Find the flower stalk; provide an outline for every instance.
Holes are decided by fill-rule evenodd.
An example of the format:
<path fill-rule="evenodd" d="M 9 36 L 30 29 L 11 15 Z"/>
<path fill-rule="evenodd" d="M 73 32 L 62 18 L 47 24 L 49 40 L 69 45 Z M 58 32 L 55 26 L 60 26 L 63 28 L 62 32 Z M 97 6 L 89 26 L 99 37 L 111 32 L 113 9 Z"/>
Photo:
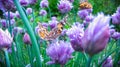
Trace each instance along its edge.
<path fill-rule="evenodd" d="M 7 67 L 10 67 L 10 62 L 8 52 L 6 48 L 2 49 L 4 50 L 6 61 Z"/>
<path fill-rule="evenodd" d="M 20 1 L 14 0 L 13 0 L 16 7 L 19 12 L 19 13 L 24 24 L 27 29 L 28 34 L 30 35 L 30 39 L 31 39 L 33 47 L 36 53 L 35 52 L 36 58 L 37 63 L 38 61 L 38 66 L 36 67 L 41 67 L 42 65 L 41 64 L 40 57 L 40 53 L 39 49 L 36 38 L 35 37 L 32 27 L 31 27 L 27 18 L 19 2 Z"/>
<path fill-rule="evenodd" d="M 87 66 L 85 67 L 90 67 L 91 61 L 92 61 L 92 57 L 89 57 L 87 61 Z"/>

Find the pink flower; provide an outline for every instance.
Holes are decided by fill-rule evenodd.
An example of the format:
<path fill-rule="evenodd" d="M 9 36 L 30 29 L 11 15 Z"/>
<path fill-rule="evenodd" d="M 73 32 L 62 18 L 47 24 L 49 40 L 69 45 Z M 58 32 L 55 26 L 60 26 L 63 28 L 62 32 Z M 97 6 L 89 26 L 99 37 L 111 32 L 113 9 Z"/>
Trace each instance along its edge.
<path fill-rule="evenodd" d="M 13 39 L 8 31 L 8 30 L 3 31 L 0 27 L 0 48 L 10 48 L 13 41 Z"/>

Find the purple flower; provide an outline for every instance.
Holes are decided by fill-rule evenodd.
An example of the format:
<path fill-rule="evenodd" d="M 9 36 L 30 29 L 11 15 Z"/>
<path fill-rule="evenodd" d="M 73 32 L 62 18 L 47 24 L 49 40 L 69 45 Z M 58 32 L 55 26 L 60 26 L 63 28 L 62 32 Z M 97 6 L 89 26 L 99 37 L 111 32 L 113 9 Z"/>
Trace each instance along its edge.
<path fill-rule="evenodd" d="M 40 3 L 40 7 L 43 8 L 44 8 L 48 7 L 49 3 L 48 0 L 42 0 Z"/>
<path fill-rule="evenodd" d="M 11 25 L 14 25 L 15 23 L 15 19 L 11 19 L 10 21 Z"/>
<path fill-rule="evenodd" d="M 4 30 L 0 29 L 0 48 L 10 48 L 13 41 L 13 39 L 8 31 L 9 30 L 2 31 Z"/>
<path fill-rule="evenodd" d="M 67 0 L 60 0 L 58 6 L 58 10 L 62 13 L 67 13 L 68 12 L 73 8 L 72 3 L 71 3 Z"/>
<path fill-rule="evenodd" d="M 10 13 L 10 19 L 13 19 L 15 17 L 15 13 L 11 12 Z M 5 12 L 4 15 L 7 19 L 8 17 L 8 12 Z"/>
<path fill-rule="evenodd" d="M 112 57 L 110 56 L 103 62 L 102 67 L 113 67 Z"/>
<path fill-rule="evenodd" d="M 15 15 L 17 18 L 20 18 L 19 12 L 17 11 L 16 10 Z"/>
<path fill-rule="evenodd" d="M 5 19 L 1 19 L 0 22 L 3 28 L 7 28 L 8 27 L 7 23 Z"/>
<path fill-rule="evenodd" d="M 120 7 L 118 7 L 116 13 L 115 12 L 112 16 L 112 23 L 115 24 L 120 24 Z"/>
<path fill-rule="evenodd" d="M 14 10 L 15 8 L 13 1 L 14 0 L 0 0 L 0 8 L 3 12 L 8 11 Z"/>
<path fill-rule="evenodd" d="M 23 6 L 27 6 L 29 3 L 29 1 L 27 0 L 19 0 L 20 4 Z"/>
<path fill-rule="evenodd" d="M 93 55 L 98 53 L 103 50 L 106 46 L 108 42 L 110 36 L 109 27 L 110 17 L 108 16 L 104 16 L 104 14 L 97 14 L 99 15 L 95 18 L 94 19 L 92 23 L 90 23 L 88 27 L 85 31 L 84 38 L 83 36 L 82 42 L 85 48 L 86 54 L 87 52 L 90 56 L 94 56 Z"/>
<path fill-rule="evenodd" d="M 71 44 L 74 50 L 77 51 L 83 51 L 84 49 L 83 45 L 82 44 L 82 39 L 84 35 L 84 30 L 83 29 L 85 28 L 81 27 L 83 26 L 77 23 L 77 25 L 73 25 L 72 28 L 68 29 L 67 33 L 66 33 L 70 39 Z"/>
<path fill-rule="evenodd" d="M 35 4 L 37 1 L 38 0 L 29 0 L 29 4 Z"/>
<path fill-rule="evenodd" d="M 31 14 L 32 12 L 32 8 L 27 8 L 26 11 L 27 14 Z"/>
<path fill-rule="evenodd" d="M 75 1 L 73 0 L 67 0 L 72 3 Z"/>
<path fill-rule="evenodd" d="M 54 43 L 53 43 L 49 45 L 47 49 L 46 48 L 47 55 L 49 55 L 51 59 L 52 60 L 46 63 L 48 64 L 52 64 L 57 63 L 62 65 L 66 64 L 67 61 L 71 58 L 72 58 L 72 55 L 73 51 L 74 51 L 69 43 L 62 41 Z"/>
<path fill-rule="evenodd" d="M 116 39 L 120 39 L 120 32 L 114 32 L 111 36 L 112 38 L 118 40 Z"/>
<path fill-rule="evenodd" d="M 30 39 L 29 34 L 25 33 L 23 38 L 23 42 L 26 44 L 31 44 L 31 40 Z"/>
<path fill-rule="evenodd" d="M 85 19 L 87 15 L 88 17 L 89 13 L 85 8 L 84 10 L 82 10 L 78 11 L 77 15 L 82 19 Z"/>
<path fill-rule="evenodd" d="M 58 22 L 56 18 L 57 17 L 52 17 L 52 19 L 53 20 L 49 21 L 50 28 L 52 29 L 56 27 Z"/>
<path fill-rule="evenodd" d="M 13 33 L 15 36 L 18 32 L 19 33 L 21 34 L 25 32 L 23 28 L 19 27 L 14 27 L 13 29 Z"/>
<path fill-rule="evenodd" d="M 46 16 L 47 14 L 46 10 L 42 10 L 44 9 L 40 10 L 39 14 L 41 15 L 39 16 Z"/>

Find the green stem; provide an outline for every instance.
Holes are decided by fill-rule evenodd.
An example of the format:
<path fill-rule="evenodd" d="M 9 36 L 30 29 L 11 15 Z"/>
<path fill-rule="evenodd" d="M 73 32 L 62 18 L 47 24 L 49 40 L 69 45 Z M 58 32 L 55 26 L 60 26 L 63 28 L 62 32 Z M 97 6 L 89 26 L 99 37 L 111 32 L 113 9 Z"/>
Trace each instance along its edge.
<path fill-rule="evenodd" d="M 10 18 L 10 11 L 8 11 L 8 24 L 9 28 L 8 28 L 11 35 L 12 35 L 12 30 Z"/>
<path fill-rule="evenodd" d="M 34 67 L 32 56 L 31 52 L 31 48 L 30 44 L 26 45 L 28 46 L 28 52 L 30 61 L 31 67 Z"/>
<path fill-rule="evenodd" d="M 6 48 L 3 49 L 5 53 L 5 55 L 7 67 L 10 67 L 10 62 L 8 52 Z"/>
<path fill-rule="evenodd" d="M 18 0 L 13 0 L 16 7 L 19 12 L 19 13 L 24 24 L 27 29 L 27 31 L 30 36 L 30 38 L 32 42 L 32 46 L 33 46 L 36 53 L 35 52 L 36 58 L 37 63 L 38 61 L 38 66 L 36 67 L 41 67 L 42 65 L 41 66 L 40 55 L 40 51 L 38 46 L 37 41 L 34 34 L 32 27 L 31 27 L 27 18 L 22 8 L 21 7 L 21 6 Z"/>
<path fill-rule="evenodd" d="M 88 61 L 88 57 L 84 51 L 83 53 L 84 55 L 86 60 Z"/>
<path fill-rule="evenodd" d="M 50 19 L 51 17 L 51 12 L 50 7 L 48 7 L 49 13 Z"/>
<path fill-rule="evenodd" d="M 89 57 L 87 62 L 87 66 L 85 67 L 90 67 L 91 61 L 92 61 L 92 57 Z"/>

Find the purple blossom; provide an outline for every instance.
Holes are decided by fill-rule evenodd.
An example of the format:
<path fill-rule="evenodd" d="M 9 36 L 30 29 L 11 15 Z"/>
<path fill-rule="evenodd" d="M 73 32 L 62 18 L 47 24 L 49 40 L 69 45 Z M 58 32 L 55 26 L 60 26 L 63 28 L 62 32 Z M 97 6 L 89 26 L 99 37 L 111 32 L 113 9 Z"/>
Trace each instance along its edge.
<path fill-rule="evenodd" d="M 77 15 L 82 19 L 85 19 L 87 15 L 88 17 L 89 13 L 85 8 L 84 10 L 82 10 L 78 11 Z"/>
<path fill-rule="evenodd" d="M 13 35 L 17 35 L 15 34 L 19 33 L 21 34 L 25 32 L 23 28 L 19 27 L 14 27 L 13 30 Z"/>
<path fill-rule="evenodd" d="M 53 20 L 49 21 L 50 28 L 52 29 L 56 27 L 58 22 L 56 18 L 57 17 L 52 17 L 52 19 Z"/>
<path fill-rule="evenodd" d="M 82 44 L 82 39 L 84 35 L 84 30 L 82 29 L 84 29 L 81 24 L 76 23 L 78 24 L 77 25 L 75 24 L 71 27 L 73 28 L 68 29 L 67 33 L 66 33 L 70 39 L 71 44 L 74 50 L 77 51 L 83 51 L 84 49 L 83 45 Z"/>
<path fill-rule="evenodd" d="M 0 22 L 3 28 L 7 28 L 8 27 L 7 23 L 5 19 L 1 19 Z"/>
<path fill-rule="evenodd" d="M 57 63 L 62 65 L 66 64 L 67 61 L 71 58 L 72 58 L 72 55 L 73 51 L 74 51 L 69 43 L 62 41 L 54 43 L 53 43 L 49 45 L 47 49 L 46 48 L 47 55 L 49 55 L 51 59 L 52 60 L 46 63 L 48 64 L 52 64 Z"/>
<path fill-rule="evenodd" d="M 108 42 L 110 35 L 109 28 L 110 16 L 104 16 L 104 14 L 100 13 L 102 14 L 98 14 L 98 16 L 94 18 L 93 22 L 89 24 L 88 28 L 85 30 L 85 32 L 84 36 L 82 40 L 82 42 L 85 48 L 86 54 L 87 52 L 90 56 L 94 56 L 93 55 L 98 53 L 103 50 L 106 46 Z"/>
<path fill-rule="evenodd" d="M 31 40 L 30 39 L 29 34 L 25 33 L 23 37 L 23 42 L 26 44 L 31 44 Z"/>
<path fill-rule="evenodd" d="M 15 19 L 11 19 L 10 21 L 11 25 L 14 25 L 15 23 Z"/>
<path fill-rule="evenodd" d="M 46 10 L 42 10 L 44 9 L 40 10 L 39 14 L 41 15 L 39 16 L 46 16 L 47 14 Z"/>
<path fill-rule="evenodd" d="M 113 67 L 113 61 L 111 56 L 110 56 L 103 62 L 102 67 Z"/>
<path fill-rule="evenodd" d="M 29 4 L 29 0 L 19 0 L 20 4 L 23 6 L 27 6 Z"/>
<path fill-rule="evenodd" d="M 13 40 L 13 39 L 8 31 L 9 30 L 2 31 L 4 30 L 0 29 L 0 48 L 10 48 L 12 44 Z"/>
<path fill-rule="evenodd" d="M 0 0 L 0 8 L 3 12 L 8 11 L 14 10 L 15 8 L 13 1 L 14 0 Z"/>
<path fill-rule="evenodd" d="M 72 3 L 75 1 L 73 0 L 67 0 Z"/>
<path fill-rule="evenodd" d="M 111 36 L 112 38 L 118 40 L 116 39 L 120 39 L 120 32 L 114 32 Z"/>
<path fill-rule="evenodd" d="M 38 0 L 29 0 L 29 4 L 35 4 L 37 1 Z"/>
<path fill-rule="evenodd" d="M 32 8 L 27 8 L 26 11 L 27 14 L 31 14 L 32 12 Z"/>
<path fill-rule="evenodd" d="M 16 10 L 15 15 L 17 18 L 20 18 L 19 12 L 17 11 Z"/>
<path fill-rule="evenodd" d="M 116 13 L 115 12 L 112 16 L 112 23 L 115 24 L 120 24 L 120 7 L 118 7 Z"/>
<path fill-rule="evenodd" d="M 40 7 L 43 8 L 44 8 L 48 7 L 49 3 L 48 0 L 42 0 L 40 3 Z"/>
<path fill-rule="evenodd" d="M 11 12 L 10 13 L 10 19 L 13 19 L 15 17 L 15 13 Z M 8 17 L 8 12 L 6 12 L 3 14 L 7 19 Z"/>
<path fill-rule="evenodd" d="M 68 12 L 73 8 L 72 3 L 71 3 L 67 0 L 60 0 L 58 6 L 58 10 L 62 13 L 67 13 Z"/>

